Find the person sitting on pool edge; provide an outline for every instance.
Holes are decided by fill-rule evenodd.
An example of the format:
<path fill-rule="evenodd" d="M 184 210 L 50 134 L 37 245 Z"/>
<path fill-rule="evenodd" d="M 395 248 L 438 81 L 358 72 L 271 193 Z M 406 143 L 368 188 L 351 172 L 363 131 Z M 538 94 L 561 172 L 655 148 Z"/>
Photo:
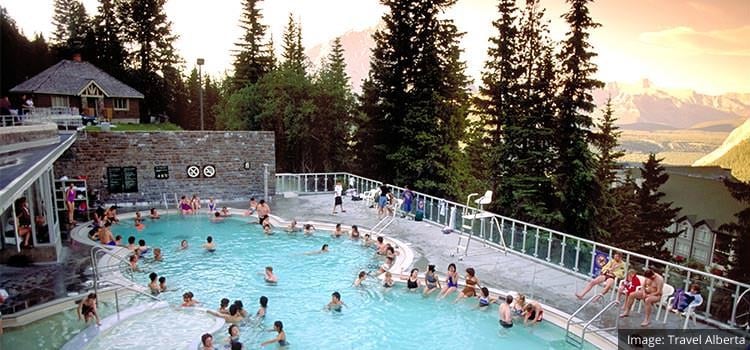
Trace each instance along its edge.
<path fill-rule="evenodd" d="M 505 303 L 501 303 L 498 310 L 499 321 L 500 325 L 504 328 L 510 328 L 513 326 L 512 319 L 512 314 L 510 306 L 513 302 L 513 295 L 508 294 L 505 299 Z"/>
<path fill-rule="evenodd" d="M 266 331 L 275 331 L 278 333 L 276 337 L 267 341 L 260 343 L 261 347 L 275 343 L 278 343 L 279 346 L 282 347 L 289 345 L 286 339 L 286 335 L 283 329 L 283 323 L 280 321 L 274 321 L 274 328 Z"/>
<path fill-rule="evenodd" d="M 210 252 L 214 252 L 216 249 L 216 245 L 213 241 L 213 240 L 212 236 L 208 235 L 206 240 L 207 242 L 203 244 L 203 248 Z"/>
<path fill-rule="evenodd" d="M 265 269 L 264 276 L 264 281 L 267 283 L 271 284 L 275 284 L 279 281 L 278 280 L 277 276 L 273 273 L 273 267 L 268 265 Z"/>
<path fill-rule="evenodd" d="M 340 293 L 336 291 L 332 293 L 331 301 L 326 305 L 326 309 L 330 311 L 334 311 L 341 312 L 343 306 L 347 305 L 341 300 L 341 296 Z"/>

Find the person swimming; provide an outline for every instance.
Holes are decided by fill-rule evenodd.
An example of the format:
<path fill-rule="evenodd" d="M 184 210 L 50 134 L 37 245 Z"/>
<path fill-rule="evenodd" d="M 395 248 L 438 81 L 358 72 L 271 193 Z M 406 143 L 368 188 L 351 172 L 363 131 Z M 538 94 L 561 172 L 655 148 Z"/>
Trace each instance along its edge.
<path fill-rule="evenodd" d="M 275 284 L 279 281 L 278 280 L 277 276 L 273 273 L 273 267 L 268 265 L 265 269 L 264 274 L 264 281 L 267 283 L 271 284 Z"/>
<path fill-rule="evenodd" d="M 367 274 L 365 271 L 360 271 L 358 275 L 358 276 L 353 283 L 353 287 L 354 285 L 356 287 L 361 286 L 362 282 L 364 282 L 366 278 Z"/>
<path fill-rule="evenodd" d="M 326 305 L 326 309 L 330 311 L 332 311 L 341 312 L 342 308 L 345 304 L 341 299 L 341 297 L 340 293 L 336 291 L 332 293 L 331 301 Z"/>
<path fill-rule="evenodd" d="M 282 321 L 274 321 L 274 328 L 266 331 L 276 331 L 277 333 L 276 337 L 267 341 L 261 343 L 260 346 L 263 347 L 277 342 L 280 347 L 284 347 L 289 345 L 289 343 L 286 339 L 286 335 L 284 330 Z"/>
<path fill-rule="evenodd" d="M 328 246 L 329 248 L 328 244 L 323 244 L 320 250 L 306 252 L 305 255 L 314 255 L 328 253 L 329 251 Z"/>
<path fill-rule="evenodd" d="M 216 249 L 216 245 L 213 241 L 213 240 L 212 236 L 207 236 L 206 243 L 203 244 L 203 248 L 210 252 L 214 252 Z"/>

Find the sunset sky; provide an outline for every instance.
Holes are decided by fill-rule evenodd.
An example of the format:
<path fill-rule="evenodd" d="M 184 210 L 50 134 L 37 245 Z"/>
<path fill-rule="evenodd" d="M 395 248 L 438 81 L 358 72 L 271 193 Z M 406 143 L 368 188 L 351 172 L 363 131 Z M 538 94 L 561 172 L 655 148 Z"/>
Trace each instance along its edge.
<path fill-rule="evenodd" d="M 729 92 L 750 92 L 750 0 L 601 0 L 591 4 L 591 15 L 603 26 L 592 32 L 592 41 L 598 53 L 599 78 L 603 80 L 633 82 L 647 77 L 658 86 L 670 88 L 687 88 L 710 94 Z M 240 34 L 238 23 L 241 6 L 241 0 L 194 1 L 186 0 L 168 0 L 167 15 L 173 23 L 173 32 L 181 36 L 176 45 L 187 65 L 190 69 L 198 56 L 207 60 L 204 68 L 209 74 L 218 75 L 231 68 L 233 46 Z M 265 23 L 271 27 L 275 43 L 281 43 L 281 35 L 290 11 L 302 21 L 304 43 L 307 48 L 326 42 L 350 30 L 359 30 L 376 26 L 385 10 L 377 0 L 267 0 L 261 3 Z M 446 15 L 455 19 L 457 26 L 466 33 L 463 44 L 470 73 L 476 80 L 485 60 L 489 37 L 495 34 L 490 22 L 497 16 L 496 1 L 484 0 L 460 0 Z M 52 0 L 4 0 L 3 5 L 28 37 L 40 31 L 48 38 L 51 32 Z M 563 0 L 541 1 L 547 9 L 547 17 L 550 21 L 554 39 L 563 39 L 566 28 L 560 17 L 568 8 Z M 96 12 L 97 0 L 83 0 L 90 15 Z"/>

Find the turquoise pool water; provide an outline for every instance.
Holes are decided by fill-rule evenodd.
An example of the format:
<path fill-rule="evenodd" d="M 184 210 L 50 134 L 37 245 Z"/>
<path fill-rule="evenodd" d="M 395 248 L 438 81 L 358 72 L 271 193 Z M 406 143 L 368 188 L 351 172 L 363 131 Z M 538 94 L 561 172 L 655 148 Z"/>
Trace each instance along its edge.
<path fill-rule="evenodd" d="M 159 220 L 146 222 L 146 228 L 138 233 L 129 222 L 116 225 L 112 231 L 126 238 L 131 235 L 145 240 L 150 247 L 162 247 L 164 262 L 153 262 L 151 253 L 139 263 L 142 270 L 136 278 L 145 285 L 148 273 L 153 272 L 166 277 L 169 291 L 160 296 L 174 306 L 182 302 L 182 293 L 192 291 L 204 307 L 217 309 L 221 298 L 240 299 L 251 314 L 255 312 L 261 294 L 270 298 L 268 312 L 263 328 L 270 328 L 274 320 L 283 320 L 288 340 L 295 349 L 404 349 L 430 347 L 474 349 L 494 349 L 515 347 L 519 349 L 559 349 L 569 347 L 563 342 L 564 330 L 546 322 L 534 327 L 524 327 L 518 324 L 508 331 L 499 329 L 496 305 L 485 311 L 475 310 L 476 300 L 453 304 L 454 296 L 440 302 L 433 296 L 425 298 L 420 294 L 407 293 L 401 284 L 386 292 L 374 278 L 359 288 L 351 287 L 358 271 L 375 269 L 380 262 L 372 250 L 348 239 L 331 237 L 319 230 L 313 237 L 278 232 L 272 236 L 263 235 L 258 225 L 248 223 L 252 219 L 243 217 L 231 218 L 221 223 L 211 223 L 206 215 L 191 216 L 167 216 Z M 246 324 L 241 326 L 241 341 L 252 348 L 258 348 L 259 342 L 275 337 L 274 332 L 260 332 L 258 327 Z M 338 291 L 347 305 L 341 313 L 322 311 L 333 291 Z M 279 278 L 278 285 L 268 285 L 263 281 L 262 270 L 270 264 Z M 207 235 L 212 235 L 218 247 L 214 253 L 200 248 Z M 319 250 L 324 242 L 330 245 L 331 253 L 305 256 L 305 252 Z M 170 337 L 169 327 L 180 327 L 166 319 L 153 326 L 166 327 L 163 336 Z M 216 336 L 217 343 L 222 344 L 226 337 L 226 326 Z M 190 247 L 186 250 L 177 250 L 182 239 L 188 240 Z"/>

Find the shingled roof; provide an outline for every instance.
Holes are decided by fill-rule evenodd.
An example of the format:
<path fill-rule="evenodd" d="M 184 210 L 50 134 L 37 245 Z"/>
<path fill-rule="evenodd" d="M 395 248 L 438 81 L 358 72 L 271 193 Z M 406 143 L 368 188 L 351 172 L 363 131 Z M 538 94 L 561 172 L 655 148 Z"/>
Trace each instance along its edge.
<path fill-rule="evenodd" d="M 84 88 L 86 87 L 93 81 L 101 88 L 106 96 L 112 98 L 144 98 L 144 95 L 136 90 L 111 76 L 95 66 L 87 62 L 81 62 L 69 60 L 63 60 L 52 66 L 28 80 L 10 89 L 10 92 L 17 93 L 47 94 L 58 95 L 79 96 Z"/>

